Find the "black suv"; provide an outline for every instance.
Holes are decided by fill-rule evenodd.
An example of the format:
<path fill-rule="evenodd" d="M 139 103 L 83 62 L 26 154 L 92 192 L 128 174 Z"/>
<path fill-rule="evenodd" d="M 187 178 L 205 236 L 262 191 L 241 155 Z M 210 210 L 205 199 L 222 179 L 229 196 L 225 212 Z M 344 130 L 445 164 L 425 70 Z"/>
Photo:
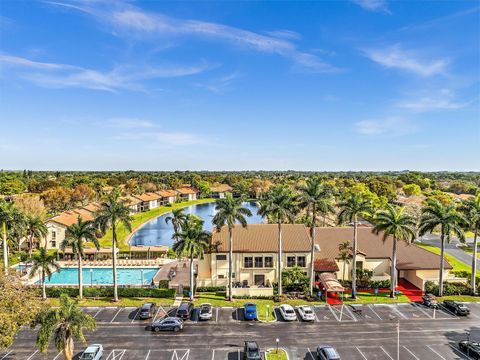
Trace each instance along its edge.
<path fill-rule="evenodd" d="M 464 316 L 469 315 L 470 312 L 468 308 L 465 304 L 460 303 L 456 301 L 450 300 L 444 300 L 443 305 L 446 309 L 452 311 L 455 315 L 459 315 Z"/>
<path fill-rule="evenodd" d="M 156 304 L 154 303 L 145 303 L 140 309 L 139 314 L 139 318 L 142 319 L 146 319 L 154 317 L 157 310 Z"/>
<path fill-rule="evenodd" d="M 261 354 L 258 345 L 255 341 L 245 341 L 243 359 L 246 360 L 262 360 Z"/>
<path fill-rule="evenodd" d="M 436 297 L 432 294 L 431 294 L 428 293 L 423 296 L 422 297 L 422 302 L 425 306 L 433 308 L 437 308 L 438 304 Z"/>
<path fill-rule="evenodd" d="M 460 350 L 465 353 L 471 358 L 478 360 L 480 360 L 480 344 L 479 342 L 465 341 L 460 341 L 458 345 Z"/>
<path fill-rule="evenodd" d="M 187 320 L 191 318 L 192 313 L 194 309 L 194 307 L 193 303 L 189 302 L 182 302 L 179 306 L 176 312 L 176 317 L 177 317 L 183 320 Z"/>

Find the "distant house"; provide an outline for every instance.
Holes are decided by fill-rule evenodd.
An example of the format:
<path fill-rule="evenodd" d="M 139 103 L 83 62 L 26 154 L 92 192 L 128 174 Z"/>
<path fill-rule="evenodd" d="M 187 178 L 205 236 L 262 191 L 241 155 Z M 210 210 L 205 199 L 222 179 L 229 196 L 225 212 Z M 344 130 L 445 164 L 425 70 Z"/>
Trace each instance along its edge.
<path fill-rule="evenodd" d="M 132 215 L 141 211 L 140 208 L 141 208 L 142 200 L 141 200 L 136 197 L 129 195 L 125 196 L 123 196 L 119 199 L 127 206 L 128 206 Z"/>
<path fill-rule="evenodd" d="M 179 198 L 180 196 L 180 201 L 192 201 L 197 199 L 199 192 L 199 191 L 191 187 L 183 187 L 175 190 L 177 191 Z"/>
<path fill-rule="evenodd" d="M 219 184 L 221 185 L 213 186 L 211 188 L 211 197 L 214 198 L 224 198 L 227 192 L 232 192 L 232 187 L 227 184 Z"/>
<path fill-rule="evenodd" d="M 161 196 L 161 205 L 165 206 L 166 205 L 172 204 L 176 201 L 177 191 L 173 190 L 161 190 L 156 192 Z"/>
<path fill-rule="evenodd" d="M 157 193 L 143 193 L 145 194 L 137 195 L 133 195 L 133 197 L 138 199 L 141 201 L 139 207 L 138 206 L 139 211 L 148 211 L 157 208 L 160 204 L 161 195 Z"/>

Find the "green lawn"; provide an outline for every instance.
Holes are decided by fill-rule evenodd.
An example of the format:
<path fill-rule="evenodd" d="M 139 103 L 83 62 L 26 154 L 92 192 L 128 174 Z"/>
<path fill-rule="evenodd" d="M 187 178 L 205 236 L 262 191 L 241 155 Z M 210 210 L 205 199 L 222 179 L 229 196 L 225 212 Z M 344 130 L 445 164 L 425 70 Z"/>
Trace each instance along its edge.
<path fill-rule="evenodd" d="M 276 349 L 275 349 L 268 351 L 266 354 L 266 360 L 287 360 L 288 358 L 284 350 L 280 349 L 279 348 L 278 353 Z"/>
<path fill-rule="evenodd" d="M 471 256 L 473 253 L 473 249 L 471 248 L 464 248 L 463 250 L 467 253 L 469 253 Z M 480 249 L 478 246 L 477 249 L 477 256 L 480 260 Z"/>
<path fill-rule="evenodd" d="M 467 272 L 471 271 L 471 266 L 462 262 L 458 260 L 452 256 L 446 253 L 445 252 L 445 257 L 450 264 L 453 268 L 453 271 L 467 271 Z M 414 244 L 440 256 L 440 248 L 437 248 L 436 246 L 418 243 Z"/>
<path fill-rule="evenodd" d="M 449 300 L 453 300 L 463 302 L 480 302 L 480 297 L 476 296 L 462 295 L 454 295 L 452 296 L 445 296 L 440 298 L 439 296 L 437 299 L 438 301 Z"/>
<path fill-rule="evenodd" d="M 207 198 L 209 199 L 200 199 L 192 201 L 172 204 L 172 206 L 162 206 L 152 210 L 145 212 L 138 213 L 133 215 L 133 220 L 131 224 L 132 228 L 134 231 L 146 222 L 154 218 L 166 213 L 170 212 L 174 209 L 185 207 L 190 205 L 197 204 L 206 203 L 214 201 L 214 199 Z M 118 246 L 120 249 L 120 251 L 128 251 L 128 245 L 126 241 L 130 233 L 122 224 L 117 227 L 117 234 Z M 100 245 L 102 247 L 112 247 L 112 232 L 110 228 L 107 232 L 103 238 L 99 239 Z M 87 243 L 87 246 L 93 247 L 93 243 Z"/>

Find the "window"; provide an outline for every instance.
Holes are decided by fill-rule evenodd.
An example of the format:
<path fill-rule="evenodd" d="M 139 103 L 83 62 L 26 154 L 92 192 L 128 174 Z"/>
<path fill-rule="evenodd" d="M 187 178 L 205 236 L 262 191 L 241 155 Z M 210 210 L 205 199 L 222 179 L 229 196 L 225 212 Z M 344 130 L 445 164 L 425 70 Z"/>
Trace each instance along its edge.
<path fill-rule="evenodd" d="M 216 256 L 216 260 L 219 261 L 223 261 L 227 260 L 227 255 L 223 254 L 217 254 Z"/>
<path fill-rule="evenodd" d="M 52 248 L 56 248 L 56 241 L 51 241 L 50 243 Z"/>
<path fill-rule="evenodd" d="M 218 275 L 219 280 L 220 279 L 224 279 L 225 277 L 225 275 L 221 274 L 222 275 Z"/>
<path fill-rule="evenodd" d="M 253 257 L 245 257 L 244 260 L 244 267 L 247 268 L 253 268 Z"/>
<path fill-rule="evenodd" d="M 306 267 L 306 257 L 304 256 L 298 256 L 297 259 L 297 265 L 300 267 Z"/>
<path fill-rule="evenodd" d="M 255 267 L 258 268 L 263 268 L 263 257 L 255 257 Z"/>
<path fill-rule="evenodd" d="M 356 264 L 356 268 L 359 269 L 363 269 L 363 261 L 357 261 Z"/>
<path fill-rule="evenodd" d="M 273 267 L 273 257 L 271 256 L 266 256 L 264 259 L 265 267 Z"/>
<path fill-rule="evenodd" d="M 296 257 L 294 256 L 287 256 L 287 267 L 294 267 L 296 264 Z"/>
<path fill-rule="evenodd" d="M 56 231 L 52 231 L 51 234 L 51 240 L 54 241 L 56 240 Z"/>

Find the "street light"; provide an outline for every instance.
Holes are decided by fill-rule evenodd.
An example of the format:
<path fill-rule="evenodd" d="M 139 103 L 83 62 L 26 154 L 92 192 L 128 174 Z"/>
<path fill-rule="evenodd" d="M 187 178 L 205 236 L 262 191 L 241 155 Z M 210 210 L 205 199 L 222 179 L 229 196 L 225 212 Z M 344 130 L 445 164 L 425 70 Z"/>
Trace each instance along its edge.
<path fill-rule="evenodd" d="M 277 355 L 279 351 L 279 340 L 280 342 L 279 338 L 276 338 L 276 351 Z"/>

